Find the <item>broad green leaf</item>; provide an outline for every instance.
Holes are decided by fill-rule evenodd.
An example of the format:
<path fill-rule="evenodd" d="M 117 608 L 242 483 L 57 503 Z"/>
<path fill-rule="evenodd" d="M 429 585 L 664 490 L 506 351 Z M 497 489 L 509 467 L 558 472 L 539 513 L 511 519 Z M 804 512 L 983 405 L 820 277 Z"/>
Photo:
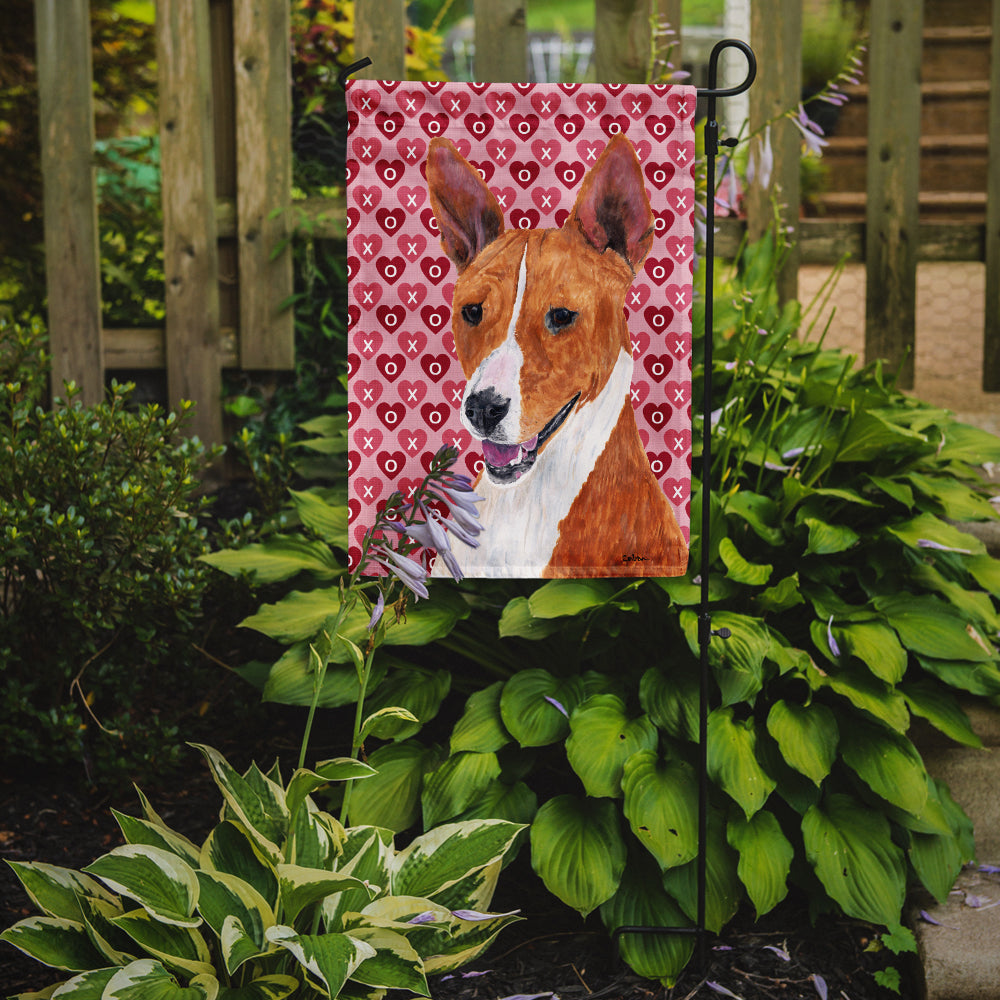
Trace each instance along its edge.
<path fill-rule="evenodd" d="M 163 849 L 175 854 L 190 865 L 194 866 L 198 864 L 199 848 L 186 837 L 162 825 L 148 820 L 135 818 L 112 809 L 113 814 L 127 842 L 131 844 L 143 844 Z"/>
<path fill-rule="evenodd" d="M 803 819 L 802 828 L 807 859 L 826 890 L 848 916 L 878 924 L 890 926 L 899 923 L 906 890 L 905 869 L 902 852 L 892 841 L 889 823 L 882 814 L 843 794 L 833 794 L 820 804 L 810 808 Z"/>
<path fill-rule="evenodd" d="M 113 891 L 136 901 L 154 918 L 164 923 L 184 927 L 196 927 L 202 920 L 195 914 L 199 893 L 198 879 L 192 867 L 170 851 L 142 844 L 127 844 L 114 849 L 84 869 L 88 873 L 97 876 Z"/>
<path fill-rule="evenodd" d="M 946 902 L 964 862 L 963 855 L 956 836 L 949 834 L 930 834 L 915 832 L 910 834 L 909 859 L 921 882 L 940 904 Z"/>
<path fill-rule="evenodd" d="M 885 477 L 870 475 L 865 477 L 873 485 L 895 501 L 909 510 L 914 506 L 914 498 L 912 489 L 901 481 Z"/>
<path fill-rule="evenodd" d="M 298 491 L 289 489 L 289 493 L 294 507 L 303 524 L 311 530 L 324 541 L 346 551 L 348 544 L 348 509 L 346 503 L 330 504 L 314 490 Z"/>
<path fill-rule="evenodd" d="M 788 894 L 787 880 L 795 850 L 785 836 L 774 814 L 763 809 L 748 820 L 738 816 L 731 820 L 727 827 L 727 841 L 739 854 L 737 873 L 755 908 L 758 919 L 777 905 Z"/>
<path fill-rule="evenodd" d="M 124 911 L 120 901 L 110 903 L 103 899 L 84 895 L 80 900 L 84 923 L 92 942 L 105 958 L 104 965 L 124 966 L 137 957 L 134 942 L 113 923 L 115 918 L 122 915 Z"/>
<path fill-rule="evenodd" d="M 764 613 L 778 613 L 804 603 L 805 599 L 800 590 L 799 575 L 797 572 L 789 576 L 785 577 L 776 584 L 763 591 L 754 598 L 757 607 Z"/>
<path fill-rule="evenodd" d="M 893 630 L 877 622 L 862 622 L 833 626 L 833 633 L 842 651 L 856 657 L 866 664 L 874 676 L 891 685 L 897 684 L 905 674 L 907 662 L 907 654 Z"/>
<path fill-rule="evenodd" d="M 996 652 L 976 629 L 959 613 L 933 596 L 884 595 L 874 598 L 875 605 L 897 632 L 904 646 L 918 654 L 943 660 L 968 660 L 974 662 L 983 662 L 996 659 Z"/>
<path fill-rule="evenodd" d="M 1000 560 L 988 555 L 981 555 L 965 559 L 965 566 L 972 575 L 978 584 L 995 597 L 1000 597 Z"/>
<path fill-rule="evenodd" d="M 725 510 L 727 515 L 734 515 L 748 524 L 757 535 L 770 546 L 779 547 L 784 539 L 779 508 L 772 498 L 746 490 L 740 490 L 725 500 Z"/>
<path fill-rule="evenodd" d="M 963 745 L 976 748 L 981 747 L 983 742 L 973 729 L 969 718 L 951 691 L 929 679 L 905 682 L 900 689 L 911 712 L 925 719 L 950 738 Z"/>
<path fill-rule="evenodd" d="M 268 584 L 286 580 L 302 572 L 308 573 L 320 580 L 329 580 L 345 572 L 334 557 L 328 545 L 323 542 L 313 541 L 297 536 L 272 535 L 265 542 L 248 544 L 238 549 L 227 549 L 202 555 L 199 559 L 232 576 L 248 575 L 255 584 Z"/>
<path fill-rule="evenodd" d="M 512 738 L 503 725 L 500 709 L 500 697 L 503 686 L 503 681 L 498 681 L 474 693 L 468 699 L 462 716 L 455 725 L 451 736 L 450 747 L 452 754 L 461 751 L 494 752 L 509 743 Z"/>
<path fill-rule="evenodd" d="M 201 848 L 200 868 L 209 872 L 219 872 L 232 875 L 249 884 L 273 907 L 277 904 L 277 877 L 272 864 L 258 847 L 242 824 L 225 821 L 216 826 Z"/>
<path fill-rule="evenodd" d="M 123 931 L 148 953 L 161 961 L 170 968 L 182 971 L 187 975 L 211 975 L 213 971 L 210 953 L 205 940 L 199 932 L 192 928 L 163 923 L 152 917 L 144 909 L 138 909 L 113 918 L 112 923 Z"/>
<path fill-rule="evenodd" d="M 984 543 L 975 537 L 929 513 L 923 513 L 907 521 L 889 526 L 885 529 L 909 547 L 922 550 L 921 542 L 926 542 L 974 555 L 984 555 L 986 550 Z"/>
<path fill-rule="evenodd" d="M 773 571 L 773 564 L 755 564 L 748 561 L 742 556 L 730 538 L 724 536 L 719 543 L 719 555 L 727 569 L 727 576 L 735 582 L 750 586 L 762 586 L 767 583 Z"/>
<path fill-rule="evenodd" d="M 499 777 L 501 769 L 495 753 L 460 752 L 452 755 L 435 770 L 425 777 L 421 799 L 424 825 L 428 829 L 444 821 L 453 819 L 475 802 L 492 782 Z"/>
<path fill-rule="evenodd" d="M 783 758 L 791 767 L 810 778 L 817 787 L 830 772 L 836 757 L 839 733 L 833 711 L 816 701 L 805 706 L 779 699 L 773 705 L 768 715 L 767 730 L 778 744 Z"/>
<path fill-rule="evenodd" d="M 391 879 L 392 893 L 419 896 L 434 899 L 451 886 L 475 872 L 499 862 L 510 848 L 522 826 L 501 820 L 477 820 L 443 825 L 420 835 L 394 857 Z"/>
<path fill-rule="evenodd" d="M 350 803 L 350 820 L 352 825 L 370 825 L 400 832 L 413 825 L 420 816 L 420 797 L 425 772 L 435 767 L 439 759 L 436 752 L 413 740 L 382 746 L 369 756 L 369 763 L 378 771 L 375 775 L 352 788 Z"/>
<path fill-rule="evenodd" d="M 422 722 L 408 709 L 396 706 L 378 709 L 366 717 L 359 732 L 359 739 L 366 740 L 370 735 L 380 739 L 391 739 L 398 733 L 404 733 L 408 735 L 420 728 Z"/>
<path fill-rule="evenodd" d="M 106 964 L 100 953 L 96 951 L 82 923 L 64 918 L 41 916 L 33 916 L 20 921 L 0 933 L 0 941 L 5 941 L 47 966 L 74 972 L 102 967 Z"/>
<path fill-rule="evenodd" d="M 613 695 L 593 695 L 574 709 L 570 721 L 571 733 L 565 744 L 568 762 L 581 781 L 587 794 L 596 797 L 617 798 L 621 796 L 622 772 L 626 760 L 636 751 L 656 749 L 658 733 L 655 725 L 646 714 L 632 720 L 627 717 L 624 701 Z"/>
<path fill-rule="evenodd" d="M 733 718 L 733 708 L 727 707 L 713 710 L 708 719 L 707 769 L 711 780 L 739 804 L 748 819 L 760 809 L 777 784 L 763 769 L 756 758 L 756 733 L 753 717 L 740 722 Z"/>
<path fill-rule="evenodd" d="M 504 608 L 499 621 L 498 632 L 500 638 L 517 637 L 534 640 L 542 639 L 562 630 L 565 624 L 556 619 L 546 619 L 536 618 L 532 615 L 527 597 L 517 597 L 510 600 Z"/>
<path fill-rule="evenodd" d="M 219 993 L 219 983 L 211 974 L 201 974 L 192 979 L 187 987 L 180 986 L 174 976 L 157 961 L 149 959 L 140 959 L 117 971 L 109 981 L 102 996 L 102 1000 L 216 1000 Z"/>
<path fill-rule="evenodd" d="M 676 661 L 671 667 L 669 673 L 658 667 L 650 667 L 641 678 L 639 692 L 639 704 L 655 724 L 671 736 L 680 740 L 697 741 L 699 729 L 699 679 L 696 671 L 688 661 Z"/>
<path fill-rule="evenodd" d="M 84 917 L 78 897 L 91 896 L 112 903 L 116 900 L 97 880 L 75 870 L 38 862 L 7 861 L 11 868 L 35 906 L 48 916 L 59 917 L 78 922 Z"/>
<path fill-rule="evenodd" d="M 118 971 L 118 967 L 109 967 L 85 972 L 73 977 L 57 987 L 51 992 L 27 995 L 22 994 L 10 1000 L 17 1000 L 30 996 L 37 997 L 50 996 L 55 1000 L 102 1000 L 105 988 Z"/>
<path fill-rule="evenodd" d="M 569 716 L 583 698 L 583 686 L 579 677 L 560 679 L 542 669 L 528 669 L 517 673 L 505 683 L 500 700 L 501 715 L 504 726 L 522 746 L 544 746 L 563 739 L 569 731 Z"/>
<path fill-rule="evenodd" d="M 522 919 L 514 912 L 494 915 L 487 919 L 466 920 L 456 918 L 447 934 L 440 932 L 439 943 L 425 959 L 424 968 L 427 974 L 438 974 L 455 970 L 475 960 L 487 949 L 503 928 Z M 461 913 L 462 909 L 456 907 L 454 912 Z"/>
<path fill-rule="evenodd" d="M 851 722 L 849 736 L 841 741 L 840 752 L 847 765 L 877 794 L 906 812 L 919 815 L 927 799 L 927 775 L 919 754 L 907 736 L 855 718 Z"/>
<path fill-rule="evenodd" d="M 538 806 L 536 794 L 523 782 L 519 781 L 510 785 L 501 780 L 496 780 L 489 784 L 466 810 L 459 815 L 456 819 L 465 820 L 495 818 L 526 825 L 531 823 L 537 811 Z"/>
<path fill-rule="evenodd" d="M 549 581 L 537 589 L 528 599 L 529 610 L 534 618 L 548 619 L 579 614 L 593 608 L 603 606 L 614 596 L 618 588 L 613 582 L 599 579 L 568 579 Z"/>
<path fill-rule="evenodd" d="M 366 701 L 366 709 L 372 712 L 387 708 L 404 708 L 420 721 L 412 722 L 401 719 L 383 721 L 380 727 L 379 737 L 385 739 L 392 738 L 398 741 L 409 738 L 417 733 L 422 725 L 435 717 L 444 698 L 450 689 L 452 675 L 447 671 L 411 667 L 395 670 L 373 691 Z"/>
<path fill-rule="evenodd" d="M 351 935 L 354 939 L 363 941 L 375 948 L 375 955 L 363 961 L 351 975 L 352 980 L 369 986 L 390 989 L 403 989 L 422 996 L 430 996 L 420 956 L 403 935 L 385 928 L 360 926 L 351 930 Z"/>
<path fill-rule="evenodd" d="M 817 518 L 806 517 L 803 522 L 808 527 L 808 542 L 805 555 L 831 555 L 843 552 L 849 549 L 857 543 L 860 536 L 850 526 L 830 524 Z"/>
<path fill-rule="evenodd" d="M 638 856 L 630 858 L 618 888 L 614 895 L 600 906 L 600 914 L 605 927 L 612 933 L 620 927 L 650 926 L 655 927 L 687 927 L 691 923 L 675 901 L 663 889 L 654 865 Z M 672 986 L 689 961 L 694 950 L 694 936 L 689 934 L 666 934 L 626 933 L 619 938 L 620 955 L 638 975 L 657 980 L 668 987 Z"/>
<path fill-rule="evenodd" d="M 824 673 L 814 666 L 810 666 L 806 673 L 806 678 L 814 690 L 825 687 L 846 699 L 856 707 L 868 712 L 899 732 L 905 732 L 909 724 L 909 714 L 901 694 L 888 685 L 872 676 L 868 670 L 851 667 L 842 667 L 829 674 Z"/>
<path fill-rule="evenodd" d="M 623 811 L 635 836 L 663 870 L 686 863 L 696 856 L 698 850 L 697 781 L 689 765 L 678 760 L 660 760 L 652 749 L 633 754 L 625 763 L 622 784 L 624 795 Z"/>
<path fill-rule="evenodd" d="M 996 513 L 987 498 L 981 495 L 953 476 L 929 476 L 911 471 L 906 478 L 919 492 L 939 506 L 944 517 L 952 521 L 961 522 L 995 519 Z"/>
<path fill-rule="evenodd" d="M 346 981 L 365 960 L 375 957 L 375 949 L 367 943 L 343 933 L 334 933 L 318 935 L 298 935 L 291 926 L 278 925 L 268 929 L 267 936 L 270 942 L 289 951 L 314 980 L 327 990 L 331 997 L 338 996 Z"/>
<path fill-rule="evenodd" d="M 222 940 L 224 926 L 229 918 L 238 921 L 243 935 L 251 940 L 254 955 L 265 950 L 264 930 L 276 922 L 271 906 L 251 885 L 234 876 L 216 872 L 199 871 L 197 875 L 200 884 L 199 911 L 216 935 Z M 231 962 L 232 949 L 226 949 L 227 971 L 232 975 L 241 962 Z"/>
<path fill-rule="evenodd" d="M 977 695 L 990 697 L 1000 695 L 1000 670 L 995 664 L 987 662 L 974 663 L 966 660 L 958 661 L 942 660 L 918 655 L 917 660 L 923 669 L 949 686 Z"/>
<path fill-rule="evenodd" d="M 391 831 L 368 826 L 356 826 L 348 830 L 337 869 L 341 874 L 353 876 L 377 891 L 387 890 L 390 882 L 391 857 L 393 851 Z M 322 901 L 322 911 L 326 930 L 345 930 L 343 923 L 344 914 L 364 910 L 371 903 L 371 893 L 366 889 L 347 889 L 335 895 L 327 897 Z"/>
<path fill-rule="evenodd" d="M 937 452 L 937 457 L 940 462 L 959 461 L 974 466 L 978 466 L 986 462 L 1000 463 L 1000 439 L 994 434 L 983 429 L 954 421 L 948 421 L 943 434 L 944 440 Z"/>
<path fill-rule="evenodd" d="M 890 422 L 872 411 L 862 411 L 854 417 L 840 444 L 836 457 L 838 463 L 869 461 L 879 457 L 893 447 L 926 444 L 926 438 L 922 435 Z"/>
<path fill-rule="evenodd" d="M 281 704 L 310 706 L 316 696 L 315 688 L 317 677 L 311 666 L 309 642 L 300 642 L 291 645 L 271 667 L 263 684 L 262 700 Z M 323 676 L 316 707 L 333 708 L 357 702 L 360 689 L 357 674 L 353 666 L 338 665 L 330 663 Z M 385 676 L 389 658 L 382 656 L 375 658 L 368 686 L 374 690 Z M 336 647 L 342 652 L 346 647 L 339 642 Z"/>
<path fill-rule="evenodd" d="M 728 629 L 730 633 L 727 639 L 717 635 L 712 637 L 708 650 L 708 659 L 723 695 L 723 704 L 730 705 L 743 701 L 751 701 L 762 687 L 764 663 L 771 646 L 770 634 L 760 619 L 731 612 L 715 612 L 712 616 L 712 631 Z M 681 612 L 680 621 L 693 656 L 699 657 L 698 616 L 692 611 Z"/>
<path fill-rule="evenodd" d="M 530 832 L 532 866 L 551 893 L 585 916 L 608 899 L 617 891 L 626 864 L 626 847 L 621 835 L 616 804 L 606 799 L 582 799 L 569 795 L 560 795 L 546 801 L 538 811 Z"/>
<path fill-rule="evenodd" d="M 334 781 L 354 780 L 370 778 L 377 774 L 375 768 L 354 758 L 344 757 L 332 759 L 318 763 L 314 770 L 302 768 L 296 770 L 289 782 L 286 794 L 286 805 L 290 814 L 296 813 L 307 797 L 320 788 Z"/>
<path fill-rule="evenodd" d="M 283 918 L 294 921 L 305 907 L 336 893 L 349 889 L 367 889 L 360 879 L 335 871 L 326 871 L 287 864 L 279 864 L 277 868 L 281 897 Z"/>
<path fill-rule="evenodd" d="M 927 561 L 913 568 L 911 579 L 916 586 L 912 589 L 924 589 L 938 594 L 956 610 L 990 634 L 995 635 L 1000 631 L 1000 619 L 992 596 L 986 592 L 970 589 L 964 581 L 960 584 L 946 577 Z"/>
<path fill-rule="evenodd" d="M 284 1000 L 292 995 L 300 984 L 299 980 L 287 975 L 273 974 L 260 977 L 245 985 L 237 987 L 222 987 L 217 1000 Z"/>
<path fill-rule="evenodd" d="M 256 940 L 253 934 L 236 915 L 228 915 L 223 920 L 219 935 L 222 956 L 228 972 L 232 974 L 247 962 L 258 958 L 270 951 L 274 951 L 274 945 L 263 945 Z"/>

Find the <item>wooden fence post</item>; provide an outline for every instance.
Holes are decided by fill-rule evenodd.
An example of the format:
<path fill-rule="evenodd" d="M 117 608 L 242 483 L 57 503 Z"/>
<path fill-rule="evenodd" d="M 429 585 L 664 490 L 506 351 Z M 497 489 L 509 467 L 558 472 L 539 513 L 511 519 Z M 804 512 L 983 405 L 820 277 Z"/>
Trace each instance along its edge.
<path fill-rule="evenodd" d="M 602 83 L 645 83 L 649 69 L 651 42 L 650 24 L 651 0 L 595 0 L 594 57 L 596 80 Z"/>
<path fill-rule="evenodd" d="M 164 224 L 164 265 L 166 281 L 166 349 L 168 396 L 171 405 L 185 398 L 198 402 L 191 430 L 204 441 L 218 444 L 223 438 L 220 382 L 218 262 L 208 0 L 158 0 L 156 25 L 159 83 L 162 192 Z"/>
<path fill-rule="evenodd" d="M 770 120 L 797 106 L 801 99 L 801 64 L 802 4 L 797 0 L 761 0 L 751 6 L 751 40 L 761 72 L 749 93 L 750 131 L 754 132 Z M 799 227 L 801 135 L 793 123 L 780 118 L 770 127 L 774 166 L 767 189 L 762 187 L 757 177 L 747 193 L 748 236 L 752 241 L 761 238 L 775 218 L 773 203 L 779 203 L 779 225 L 793 229 L 791 237 L 794 242 L 777 277 L 778 294 L 781 301 L 795 299 L 798 293 L 798 271 L 800 262 Z"/>
<path fill-rule="evenodd" d="M 372 60 L 372 65 L 353 75 L 358 79 L 406 80 L 405 57 L 405 31 L 406 25 L 405 0 L 355 0 L 355 58 L 360 59 L 366 56 Z"/>
<path fill-rule="evenodd" d="M 653 8 L 652 12 L 658 34 L 652 52 L 655 63 L 659 64 L 666 59 L 669 51 L 669 60 L 672 64 L 674 71 L 680 71 L 682 67 L 682 0 L 653 0 Z M 668 28 L 674 33 L 670 35 L 659 34 L 661 28 Z"/>
<path fill-rule="evenodd" d="M 985 248 L 986 272 L 985 314 L 983 365 L 983 390 L 990 392 L 1000 391 L 1000 0 L 994 0 L 992 7 L 992 34 L 990 64 L 991 68 L 989 122 L 986 231 Z"/>
<path fill-rule="evenodd" d="M 291 140 L 290 8 L 287 0 L 246 0 L 233 5 L 234 62 L 236 90 L 237 230 L 239 253 L 239 350 L 242 369 L 294 369 L 294 318 L 291 309 L 281 306 L 294 291 L 289 216 L 292 165 Z M 286 247 L 275 255 L 275 249 L 284 241 Z"/>
<path fill-rule="evenodd" d="M 525 13 L 525 0 L 474 0 L 474 29 L 475 51 L 474 74 L 477 81 L 492 82 L 518 82 L 527 80 L 527 43 Z"/>
<path fill-rule="evenodd" d="M 94 158 L 93 85 L 89 0 L 35 0 L 42 167 L 44 184 L 44 219 L 49 338 L 52 361 L 51 383 L 53 395 L 63 395 L 63 381 L 75 381 L 81 389 L 80 400 L 89 406 L 102 400 L 105 391 L 101 329 L 100 267 Z"/>
<path fill-rule="evenodd" d="M 900 370 L 900 388 L 912 388 L 915 368 L 916 268 L 918 247 L 922 29 L 923 25 L 923 0 L 872 0 L 870 14 L 869 84 L 866 237 L 866 314 L 865 355 L 867 362 L 881 358 Z"/>

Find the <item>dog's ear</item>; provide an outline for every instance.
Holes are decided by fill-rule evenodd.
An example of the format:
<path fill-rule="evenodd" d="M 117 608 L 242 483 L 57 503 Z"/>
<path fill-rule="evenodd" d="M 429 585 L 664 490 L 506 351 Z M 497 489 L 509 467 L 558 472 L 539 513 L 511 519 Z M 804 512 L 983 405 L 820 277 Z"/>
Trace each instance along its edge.
<path fill-rule="evenodd" d="M 654 226 L 653 214 L 645 191 L 641 169 L 633 146 L 622 133 L 615 135 L 584 179 L 565 228 L 576 227 L 597 251 L 602 253 L 609 248 L 621 255 L 635 274 L 652 245 Z"/>
<path fill-rule="evenodd" d="M 461 273 L 479 252 L 502 233 L 504 228 L 503 216 L 498 203 L 477 172 L 448 139 L 436 138 L 431 140 L 427 161 L 427 179 L 431 205 L 441 233 L 443 249 Z"/>

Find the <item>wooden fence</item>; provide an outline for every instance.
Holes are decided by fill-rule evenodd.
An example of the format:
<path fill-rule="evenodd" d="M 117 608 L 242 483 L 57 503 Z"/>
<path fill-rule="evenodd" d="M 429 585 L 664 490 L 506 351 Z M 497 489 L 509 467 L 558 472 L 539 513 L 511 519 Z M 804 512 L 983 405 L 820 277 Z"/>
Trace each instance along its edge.
<path fill-rule="evenodd" d="M 101 327 L 87 0 L 36 0 L 51 347 L 54 386 L 73 378 L 88 402 L 101 398 L 107 369 L 166 369 L 169 401 L 188 398 L 198 403 L 196 432 L 206 441 L 222 441 L 221 369 L 280 370 L 293 366 L 292 315 L 281 306 L 292 290 L 291 254 L 278 250 L 290 236 L 291 170 L 289 0 L 157 0 L 157 20 L 166 284 L 166 328 L 112 331 Z M 912 385 L 917 261 L 986 261 L 984 389 L 1000 391 L 1000 43 L 1000 0 L 993 0 L 987 208 L 985 224 L 918 221 L 918 182 L 922 0 L 871 0 L 867 212 L 865 221 L 784 219 L 797 233 L 797 243 L 781 278 L 783 295 L 794 296 L 799 263 L 836 262 L 847 252 L 867 268 L 866 355 L 897 363 L 911 351 L 903 379 Z M 751 33 L 760 71 L 750 94 L 751 128 L 799 102 L 802 0 L 753 0 Z M 682 0 L 595 0 L 594 68 L 598 81 L 644 81 L 650 57 L 650 16 L 681 25 Z M 476 76 L 485 82 L 526 80 L 525 0 L 475 0 Z M 720 255 L 732 254 L 745 229 L 758 235 L 771 218 L 771 196 L 790 206 L 799 205 L 799 135 L 791 125 L 774 131 L 775 169 L 768 189 L 748 192 L 746 222 L 725 219 L 715 245 Z M 356 54 L 373 58 L 370 77 L 404 77 L 405 0 L 356 0 Z M 341 200 L 307 202 L 296 209 L 318 237 L 344 239 L 345 203 Z"/>

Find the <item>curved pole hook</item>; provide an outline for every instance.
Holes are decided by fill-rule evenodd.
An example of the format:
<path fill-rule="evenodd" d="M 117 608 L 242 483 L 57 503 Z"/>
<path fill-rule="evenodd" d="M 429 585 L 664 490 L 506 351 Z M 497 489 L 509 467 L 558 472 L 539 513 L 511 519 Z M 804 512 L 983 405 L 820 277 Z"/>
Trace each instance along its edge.
<path fill-rule="evenodd" d="M 698 97 L 718 98 L 738 95 L 749 89 L 755 79 L 757 71 L 756 57 L 750 45 L 740 39 L 723 39 L 715 44 L 709 57 L 709 87 L 698 89 Z M 742 83 L 734 87 L 717 89 L 718 62 L 722 52 L 728 48 L 736 48 L 743 52 L 747 60 L 748 66 L 747 76 Z"/>
<path fill-rule="evenodd" d="M 367 56 L 342 68 L 337 77 L 338 84 L 340 85 L 341 89 L 345 89 L 348 78 L 353 74 L 363 69 L 372 64 L 372 60 Z"/>

